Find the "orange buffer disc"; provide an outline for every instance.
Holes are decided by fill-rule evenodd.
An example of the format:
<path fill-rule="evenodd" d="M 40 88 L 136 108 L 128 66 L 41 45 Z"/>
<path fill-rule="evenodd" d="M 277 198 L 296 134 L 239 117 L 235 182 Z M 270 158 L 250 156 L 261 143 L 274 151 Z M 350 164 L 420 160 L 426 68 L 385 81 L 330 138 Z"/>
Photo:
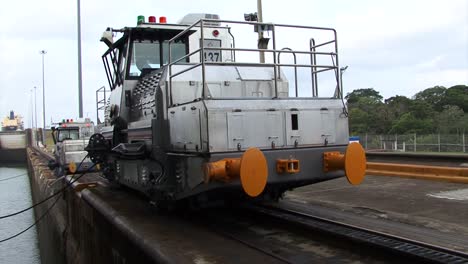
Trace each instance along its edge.
<path fill-rule="evenodd" d="M 241 159 L 240 172 L 240 178 L 242 186 L 244 190 L 248 195 L 252 197 L 256 197 L 262 193 L 265 188 L 267 182 L 268 174 L 268 168 L 266 159 L 263 153 L 257 148 L 249 148 L 243 155 Z"/>
<path fill-rule="evenodd" d="M 70 172 L 73 173 L 75 173 L 77 171 L 77 167 L 75 162 L 70 162 L 69 164 L 69 168 L 68 166 Z"/>
<path fill-rule="evenodd" d="M 366 170 L 366 158 L 365 151 L 359 143 L 355 142 L 349 144 L 346 151 L 345 158 L 345 173 L 348 180 L 350 184 L 356 185 L 360 184 L 363 180 L 365 176 Z"/>

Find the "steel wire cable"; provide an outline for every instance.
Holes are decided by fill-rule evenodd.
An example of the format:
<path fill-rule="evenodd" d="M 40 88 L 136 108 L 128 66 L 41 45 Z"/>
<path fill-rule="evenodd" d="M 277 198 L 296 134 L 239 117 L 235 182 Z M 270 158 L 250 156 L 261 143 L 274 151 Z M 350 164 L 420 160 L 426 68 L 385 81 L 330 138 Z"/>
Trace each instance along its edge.
<path fill-rule="evenodd" d="M 2 179 L 0 179 L 0 182 L 5 181 L 16 178 L 27 175 L 29 173 L 24 173 L 19 175 L 18 175 Z"/>
<path fill-rule="evenodd" d="M 52 194 L 46 198 L 37 203 L 32 205 L 29 207 L 11 214 L 0 216 L 0 220 L 3 219 L 18 215 L 19 214 L 23 213 L 47 201 L 66 190 L 66 189 L 78 180 L 96 166 L 96 164 L 93 164 L 92 166 L 88 168 L 88 170 L 82 173 L 77 177 L 75 178 L 76 173 L 72 175 L 71 179 L 64 187 L 57 191 Z M 77 171 L 88 156 L 87 154 L 80 163 L 77 168 Z"/>
<path fill-rule="evenodd" d="M 17 237 L 18 236 L 24 233 L 39 223 L 50 211 L 56 204 L 59 201 L 60 197 L 59 195 L 54 201 L 40 217 L 32 224 L 31 225 L 20 232 L 16 233 L 16 234 L 4 239 L 0 240 L 0 243 L 2 243 Z"/>

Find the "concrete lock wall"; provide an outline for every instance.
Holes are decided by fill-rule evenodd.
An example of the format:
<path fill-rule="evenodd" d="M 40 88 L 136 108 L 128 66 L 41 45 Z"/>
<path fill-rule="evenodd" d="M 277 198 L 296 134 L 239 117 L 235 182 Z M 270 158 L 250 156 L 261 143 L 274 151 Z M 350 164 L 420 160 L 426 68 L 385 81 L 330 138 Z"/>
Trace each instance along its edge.
<path fill-rule="evenodd" d="M 26 162 L 26 147 L 28 144 L 29 140 L 30 131 L 16 131 L 12 132 L 4 132 L 0 133 L 0 162 L 3 163 Z"/>
<path fill-rule="evenodd" d="M 15 133 L 4 133 L 0 134 L 0 147 L 3 149 L 24 149 L 26 146 L 26 134 L 17 132 Z"/>
<path fill-rule="evenodd" d="M 83 197 L 86 192 L 77 192 L 69 187 L 59 199 L 54 207 L 38 225 L 38 232 L 42 263 L 154 263 L 152 259 L 124 233 L 109 221 L 104 208 L 97 209 L 90 205 Z M 35 204 L 59 190 L 67 183 L 62 179 L 57 179 L 39 156 L 29 149 L 28 154 L 28 161 L 33 199 Z M 36 219 L 41 216 L 56 199 L 55 197 L 44 204 L 35 208 Z"/>
<path fill-rule="evenodd" d="M 66 203 L 60 198 L 52 210 L 37 224 L 37 229 L 39 240 L 39 247 L 41 255 L 41 263 L 65 263 L 63 232 L 66 229 L 64 216 L 61 212 L 66 208 Z M 40 163 L 44 163 L 37 154 L 30 150 L 28 150 L 28 164 L 33 204 L 41 201 L 53 192 L 53 190 L 58 190 L 61 186 L 60 182 L 54 182 L 55 178 L 47 168 Z M 46 212 L 47 208 L 52 204 L 55 199 L 50 199 L 52 200 L 34 208 L 35 219 L 37 219 Z"/>

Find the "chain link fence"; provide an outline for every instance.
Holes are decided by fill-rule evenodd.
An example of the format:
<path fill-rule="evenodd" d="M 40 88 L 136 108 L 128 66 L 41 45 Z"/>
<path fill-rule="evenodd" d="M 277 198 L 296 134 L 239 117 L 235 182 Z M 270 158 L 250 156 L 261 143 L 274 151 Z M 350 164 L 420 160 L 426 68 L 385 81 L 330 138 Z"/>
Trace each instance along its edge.
<path fill-rule="evenodd" d="M 468 150 L 468 135 L 463 134 L 429 134 L 421 135 L 417 134 L 391 135 L 373 135 L 367 134 L 363 135 L 359 135 L 359 141 L 366 150 L 373 151 L 387 151 L 410 152 L 453 152 L 466 153 Z"/>

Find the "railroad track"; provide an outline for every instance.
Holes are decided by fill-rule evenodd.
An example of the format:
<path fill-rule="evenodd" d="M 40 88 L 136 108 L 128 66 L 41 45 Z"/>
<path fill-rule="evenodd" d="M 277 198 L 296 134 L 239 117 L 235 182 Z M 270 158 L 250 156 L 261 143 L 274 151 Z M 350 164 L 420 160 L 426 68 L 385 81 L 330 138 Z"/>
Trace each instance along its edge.
<path fill-rule="evenodd" d="M 226 210 L 211 210 L 205 211 L 200 215 L 194 216 L 190 216 L 190 222 L 195 222 L 206 228 L 210 232 L 240 244 L 257 252 L 264 256 L 264 263 L 347 263 L 351 262 L 378 263 L 386 263 L 380 259 L 379 262 L 375 256 L 362 256 L 345 248 L 340 248 L 327 242 L 321 237 L 310 236 L 310 232 L 306 232 L 302 229 L 292 228 L 288 225 L 283 224 L 266 217 L 260 216 L 258 212 L 247 210 L 244 208 L 233 208 Z M 247 255 L 246 259 L 242 259 L 237 263 L 251 263 Z"/>
<path fill-rule="evenodd" d="M 308 232 L 325 234 L 330 238 L 338 240 L 342 243 L 351 242 L 352 248 L 358 248 L 361 253 L 364 248 L 368 249 L 364 252 L 375 253 L 379 251 L 378 255 L 387 256 L 393 258 L 397 257 L 401 260 L 426 263 L 468 263 L 468 254 L 450 249 L 413 240 L 373 230 L 363 228 L 337 221 L 314 216 L 306 213 L 290 209 L 281 208 L 274 206 L 247 206 L 246 209 L 269 219 L 278 221 L 287 226 L 294 226 Z"/>

